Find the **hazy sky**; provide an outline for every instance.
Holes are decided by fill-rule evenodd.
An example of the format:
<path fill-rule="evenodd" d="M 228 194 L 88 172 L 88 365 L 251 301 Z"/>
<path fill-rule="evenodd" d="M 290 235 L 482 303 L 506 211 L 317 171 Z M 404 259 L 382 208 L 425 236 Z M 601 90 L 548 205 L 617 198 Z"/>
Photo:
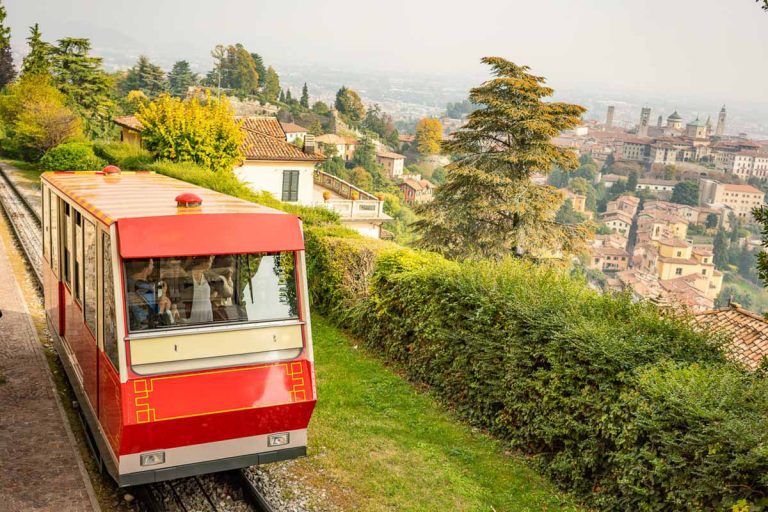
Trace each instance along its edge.
<path fill-rule="evenodd" d="M 531 67 L 556 87 L 598 87 L 708 97 L 718 105 L 732 99 L 768 103 L 768 15 L 752 0 L 441 0 L 387 0 L 382 2 L 337 0 L 288 0 L 284 1 L 240 0 L 5 0 L 15 48 L 25 52 L 23 42 L 30 25 L 38 21 L 47 40 L 69 35 L 92 37 L 97 48 L 135 57 L 142 52 L 164 63 L 183 58 L 205 67 L 214 44 L 240 42 L 277 66 L 308 63 L 346 69 L 484 75 L 478 60 L 483 55 L 498 55 Z"/>

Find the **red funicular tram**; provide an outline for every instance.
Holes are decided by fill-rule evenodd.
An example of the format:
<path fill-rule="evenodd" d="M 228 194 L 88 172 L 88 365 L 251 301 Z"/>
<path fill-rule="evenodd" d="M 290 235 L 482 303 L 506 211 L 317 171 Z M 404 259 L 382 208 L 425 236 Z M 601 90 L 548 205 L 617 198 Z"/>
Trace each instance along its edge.
<path fill-rule="evenodd" d="M 306 429 L 316 401 L 302 229 L 297 217 L 156 174 L 107 168 L 101 172 L 55 172 L 42 175 L 45 306 L 49 327 L 96 444 L 102 464 L 122 487 L 294 458 L 306 454 Z"/>

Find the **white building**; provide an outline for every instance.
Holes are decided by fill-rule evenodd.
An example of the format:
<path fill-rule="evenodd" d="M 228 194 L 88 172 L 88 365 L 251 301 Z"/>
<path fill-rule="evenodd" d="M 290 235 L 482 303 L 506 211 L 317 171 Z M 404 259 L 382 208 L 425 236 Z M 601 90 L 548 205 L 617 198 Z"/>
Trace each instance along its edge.
<path fill-rule="evenodd" d="M 380 150 L 376 156 L 377 163 L 383 165 L 389 178 L 394 179 L 402 177 L 404 169 L 405 156 L 386 150 Z"/>
<path fill-rule="evenodd" d="M 285 122 L 281 122 L 280 124 L 285 134 L 286 140 L 290 143 L 294 143 L 298 140 L 303 141 L 308 133 L 307 129 L 299 125 L 292 123 Z"/>
<path fill-rule="evenodd" d="M 242 129 L 245 135 L 244 151 L 245 160 L 241 166 L 235 169 L 235 175 L 253 189 L 270 193 L 276 198 L 286 202 L 312 206 L 314 201 L 313 186 L 315 165 L 325 160 L 324 156 L 318 152 L 314 146 L 308 145 L 303 150 L 287 142 L 285 133 L 278 120 L 272 117 L 253 117 L 243 119 Z"/>

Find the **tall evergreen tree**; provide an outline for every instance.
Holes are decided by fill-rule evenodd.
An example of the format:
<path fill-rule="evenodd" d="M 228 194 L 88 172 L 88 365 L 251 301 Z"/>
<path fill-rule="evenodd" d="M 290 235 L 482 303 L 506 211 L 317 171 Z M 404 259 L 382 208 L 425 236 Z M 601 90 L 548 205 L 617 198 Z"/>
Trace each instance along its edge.
<path fill-rule="evenodd" d="M 4 5 L 0 1 L 0 89 L 14 80 L 16 72 L 14 67 L 10 44 L 10 28 L 4 25 L 7 13 Z"/>
<path fill-rule="evenodd" d="M 169 87 L 169 91 L 173 96 L 182 97 L 186 96 L 189 87 L 195 86 L 198 82 L 198 78 L 197 74 L 193 73 L 188 62 L 184 60 L 175 63 L 171 71 L 168 75 Z"/>
<path fill-rule="evenodd" d="M 285 103 L 286 99 L 285 91 L 282 89 L 281 88 L 280 93 L 278 98 L 281 103 Z"/>
<path fill-rule="evenodd" d="M 419 245 L 455 258 L 500 258 L 507 254 L 536 256 L 547 256 L 557 252 L 572 253 L 582 249 L 588 230 L 582 225 L 566 225 L 556 222 L 556 214 L 565 199 L 555 187 L 535 185 L 530 178 L 535 173 L 548 174 L 555 165 L 563 169 L 574 169 L 578 163 L 572 151 L 555 145 L 551 140 L 564 130 L 577 126 L 585 109 L 577 105 L 542 101 L 555 92 L 544 84 L 545 78 L 528 74 L 529 69 L 498 57 L 485 57 L 482 62 L 491 66 L 494 78 L 471 90 L 470 98 L 479 108 L 470 114 L 466 123 L 444 147 L 456 159 L 449 167 L 446 183 L 439 188 L 433 201 L 420 209 L 423 218 L 414 225 L 421 234 Z"/>
<path fill-rule="evenodd" d="M 111 78 L 101 69 L 102 59 L 89 55 L 91 47 L 90 42 L 87 38 L 67 38 L 59 40 L 54 56 L 52 74 L 56 87 L 67 97 L 70 104 L 84 120 L 87 134 L 94 137 L 103 137 L 111 128 L 111 119 L 115 106 L 110 96 L 112 89 Z"/>
<path fill-rule="evenodd" d="M 291 104 L 293 101 L 292 95 L 290 89 L 287 89 L 285 96 L 285 101 L 287 104 Z"/>
<path fill-rule="evenodd" d="M 30 28 L 30 35 L 27 40 L 30 51 L 24 58 L 22 63 L 21 76 L 24 77 L 30 75 L 47 75 L 50 73 L 54 51 L 53 45 L 42 40 L 42 35 L 37 23 Z"/>
<path fill-rule="evenodd" d="M 167 83 L 165 73 L 158 65 L 152 63 L 147 56 L 141 55 L 135 65 L 129 69 L 124 79 L 120 84 L 120 89 L 123 95 L 127 94 L 131 91 L 142 91 L 148 98 L 152 99 L 167 90 Z"/>
<path fill-rule="evenodd" d="M 254 63 L 256 70 L 258 74 L 258 85 L 260 88 L 264 87 L 266 79 L 267 71 L 262 58 L 259 54 L 255 53 L 250 53 L 251 57 Z"/>
<path fill-rule="evenodd" d="M 309 97 L 307 83 L 305 82 L 302 89 L 302 93 L 300 101 L 300 105 L 305 108 L 309 108 Z"/>

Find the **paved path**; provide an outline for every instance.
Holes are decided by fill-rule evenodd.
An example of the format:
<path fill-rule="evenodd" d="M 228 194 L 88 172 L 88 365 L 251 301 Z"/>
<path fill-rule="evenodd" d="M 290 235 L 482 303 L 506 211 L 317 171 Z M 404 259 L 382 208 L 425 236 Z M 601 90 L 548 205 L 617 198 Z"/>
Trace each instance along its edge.
<path fill-rule="evenodd" d="M 9 253 L 17 251 L 0 237 L 0 309 L 3 315 L 0 319 L 0 442 L 0 512 L 37 511 L 77 512 L 94 510 L 95 499 L 63 412 L 58 402 L 42 348 L 9 259 Z"/>

